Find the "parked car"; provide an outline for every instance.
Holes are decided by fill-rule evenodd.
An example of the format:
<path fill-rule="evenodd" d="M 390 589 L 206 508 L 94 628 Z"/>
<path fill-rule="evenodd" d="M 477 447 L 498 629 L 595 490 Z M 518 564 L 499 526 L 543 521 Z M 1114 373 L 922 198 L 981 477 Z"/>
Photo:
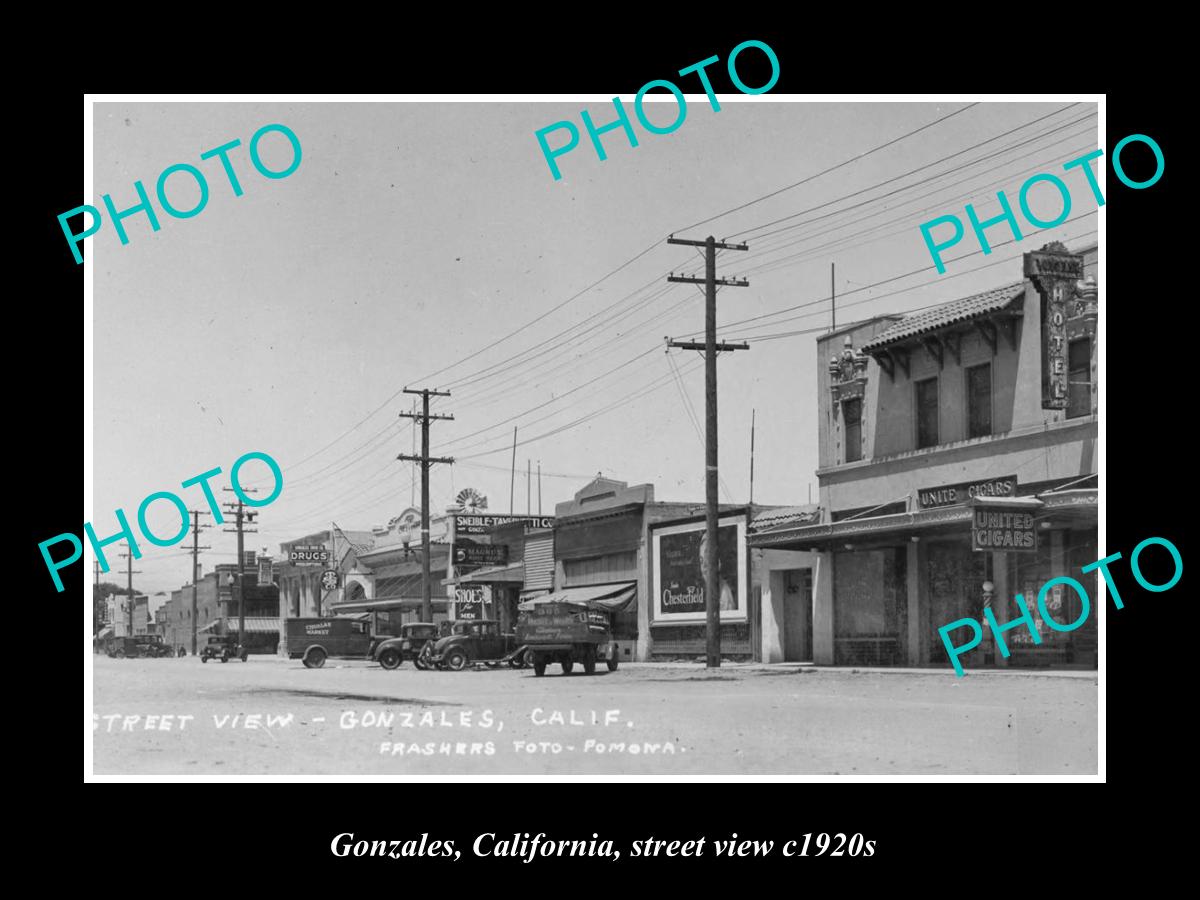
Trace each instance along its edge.
<path fill-rule="evenodd" d="M 536 676 L 543 676 L 549 662 L 561 663 L 563 674 L 570 674 L 576 662 L 580 662 L 586 674 L 595 674 L 597 661 L 604 660 L 609 671 L 615 671 L 618 666 L 617 644 L 612 638 L 610 613 L 602 609 L 592 608 L 586 604 L 556 601 L 534 604 L 519 614 L 516 636 L 527 649 Z"/>
<path fill-rule="evenodd" d="M 137 648 L 137 656 L 144 658 L 160 658 L 174 655 L 170 646 L 164 643 L 161 635 L 134 635 L 134 642 Z"/>
<path fill-rule="evenodd" d="M 437 640 L 440 635 L 439 625 L 431 623 L 409 623 L 401 626 L 399 636 L 378 636 L 373 643 L 368 655 L 379 663 L 385 669 L 395 669 L 400 667 L 404 660 L 411 660 L 416 668 L 424 670 L 427 666 L 421 655 L 422 651 L 426 645 Z"/>
<path fill-rule="evenodd" d="M 210 635 L 207 640 L 206 644 L 200 651 L 200 656 L 202 663 L 206 663 L 209 659 L 219 659 L 223 663 L 227 662 L 232 658 L 238 658 L 245 662 L 247 661 L 248 653 L 245 648 L 238 647 L 238 640 L 236 635 Z"/>
<path fill-rule="evenodd" d="M 474 663 L 483 662 L 493 669 L 508 661 L 510 665 L 521 665 L 523 649 L 513 634 L 501 634 L 497 620 L 460 620 L 453 623 L 450 634 L 439 639 L 425 650 L 425 662 L 438 668 L 459 671 Z"/>
<path fill-rule="evenodd" d="M 289 658 L 302 660 L 306 668 L 321 668 L 328 657 L 366 659 L 373 643 L 369 622 L 355 618 L 334 616 L 322 618 L 299 618 L 286 620 Z"/>

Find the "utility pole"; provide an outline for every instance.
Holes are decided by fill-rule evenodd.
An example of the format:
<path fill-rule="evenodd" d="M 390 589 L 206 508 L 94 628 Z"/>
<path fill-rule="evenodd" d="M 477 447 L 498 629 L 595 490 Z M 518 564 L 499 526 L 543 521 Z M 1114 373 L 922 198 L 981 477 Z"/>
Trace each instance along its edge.
<path fill-rule="evenodd" d="M 538 507 L 539 511 L 539 518 L 542 514 L 542 493 L 541 470 L 540 459 L 538 462 L 538 493 L 539 503 Z"/>
<path fill-rule="evenodd" d="M 99 588 L 100 582 L 100 576 L 99 559 L 94 560 L 95 582 L 95 586 L 93 598 L 93 637 L 101 630 L 95 626 L 102 618 L 99 612 L 100 594 Z"/>
<path fill-rule="evenodd" d="M 749 502 L 752 507 L 753 504 L 754 466 L 755 436 L 755 428 L 756 410 L 752 408 L 752 420 L 750 450 L 750 477 Z"/>
<path fill-rule="evenodd" d="M 517 443 L 517 426 L 514 426 L 514 433 L 512 457 L 512 462 L 510 472 L 510 515 L 515 514 L 514 506 L 515 472 L 516 451 Z"/>
<path fill-rule="evenodd" d="M 128 635 L 132 636 L 134 632 L 133 618 L 134 606 L 134 598 L 132 586 L 132 574 L 141 574 L 140 570 L 135 571 L 131 569 L 133 556 L 129 553 L 122 553 L 120 556 L 127 559 L 127 591 Z M 126 547 L 128 550 L 128 543 Z"/>
<path fill-rule="evenodd" d="M 401 454 L 396 459 L 421 463 L 422 499 L 422 618 L 423 622 L 433 622 L 430 566 L 430 526 L 429 467 L 435 463 L 453 464 L 453 457 L 429 457 L 429 425 L 432 420 L 454 420 L 454 415 L 431 415 L 429 411 L 429 397 L 434 396 L 449 397 L 451 393 L 428 389 L 405 389 L 404 393 L 422 395 L 422 413 L 400 413 L 400 417 L 408 417 L 420 422 L 422 433 L 422 451 L 419 456 Z"/>
<path fill-rule="evenodd" d="M 223 529 L 227 532 L 237 531 L 237 544 L 238 576 L 236 585 L 238 595 L 239 617 L 238 644 L 237 649 L 239 657 L 245 648 L 244 553 L 244 533 L 256 533 L 258 529 L 248 529 L 243 526 L 246 521 L 252 521 L 257 514 L 253 512 L 244 512 L 244 502 L 239 498 L 236 505 L 231 501 L 225 504 L 235 517 L 236 529 Z M 258 490 L 253 488 L 243 488 L 242 493 L 252 493 Z M 232 488 L 225 488 L 226 491 L 232 491 Z"/>
<path fill-rule="evenodd" d="M 198 535 L 201 527 L 208 528 L 207 524 L 202 527 L 199 523 L 199 515 L 209 515 L 208 511 L 188 510 L 193 519 L 193 543 L 192 554 L 193 558 L 192 575 L 191 636 L 191 652 L 193 656 L 197 655 L 198 634 L 197 630 L 198 608 L 198 553 L 202 550 L 212 549 L 208 547 L 199 547 L 198 542 Z"/>
<path fill-rule="evenodd" d="M 669 238 L 668 243 L 705 248 L 705 278 L 672 275 L 667 278 L 669 282 L 700 284 L 705 286 L 705 308 L 706 338 L 704 343 L 671 341 L 668 346 L 686 349 L 703 349 L 705 353 L 706 415 L 706 537 L 702 563 L 705 579 L 707 668 L 720 667 L 720 630 L 718 552 L 718 454 L 717 379 L 716 363 L 718 351 L 750 349 L 746 343 L 736 344 L 716 341 L 716 295 L 718 286 L 748 286 L 748 280 L 716 278 L 716 249 L 748 251 L 748 245 L 717 242 L 711 234 L 703 241 Z"/>
<path fill-rule="evenodd" d="M 831 263 L 831 331 L 836 331 L 836 297 L 835 274 L 835 263 Z"/>
<path fill-rule="evenodd" d="M 527 459 L 527 516 L 531 514 L 531 503 L 532 467 L 531 460 Z"/>

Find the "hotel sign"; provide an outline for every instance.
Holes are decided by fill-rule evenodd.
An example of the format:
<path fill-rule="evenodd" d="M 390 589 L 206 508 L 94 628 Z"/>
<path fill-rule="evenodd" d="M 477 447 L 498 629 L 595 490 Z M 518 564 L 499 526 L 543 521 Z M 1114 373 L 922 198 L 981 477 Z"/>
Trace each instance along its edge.
<path fill-rule="evenodd" d="M 1025 552 L 1037 552 L 1037 536 L 1033 513 L 1026 511 L 1010 511 L 981 508 L 974 509 L 972 521 L 972 549 L 976 551 Z"/>
<path fill-rule="evenodd" d="M 1017 477 L 1013 475 L 1004 477 L 921 489 L 917 492 L 919 509 L 933 509 L 964 504 L 975 498 L 1002 497 L 1015 497 L 1017 490 Z"/>
<path fill-rule="evenodd" d="M 1083 258 L 1067 252 L 1063 244 L 1051 243 L 1042 250 L 1024 254 L 1024 272 L 1037 286 L 1042 302 L 1042 407 L 1046 409 L 1066 409 L 1069 403 L 1067 352 L 1067 326 L 1068 304 L 1074 297 L 1076 283 L 1083 279 Z"/>

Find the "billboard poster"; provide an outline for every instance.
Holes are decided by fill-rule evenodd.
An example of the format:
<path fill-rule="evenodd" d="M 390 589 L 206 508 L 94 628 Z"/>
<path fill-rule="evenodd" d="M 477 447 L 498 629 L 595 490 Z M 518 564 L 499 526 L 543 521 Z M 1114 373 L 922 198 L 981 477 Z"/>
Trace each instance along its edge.
<path fill-rule="evenodd" d="M 653 534 L 654 568 L 654 621 L 704 621 L 706 616 L 705 580 L 702 562 L 706 534 L 705 523 L 701 521 L 656 529 Z M 718 572 L 720 616 L 722 620 L 744 620 L 746 616 L 746 565 L 745 520 L 737 517 L 720 519 L 718 526 Z"/>

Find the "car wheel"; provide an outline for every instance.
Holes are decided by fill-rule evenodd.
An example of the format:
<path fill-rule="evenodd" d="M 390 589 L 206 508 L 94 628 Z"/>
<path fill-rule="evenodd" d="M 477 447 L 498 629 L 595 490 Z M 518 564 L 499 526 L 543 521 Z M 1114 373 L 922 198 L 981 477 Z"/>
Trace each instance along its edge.
<path fill-rule="evenodd" d="M 469 661 L 467 654 L 460 648 L 454 648 L 448 652 L 445 658 L 445 667 L 452 671 L 460 671 L 466 666 Z"/>
<path fill-rule="evenodd" d="M 207 663 L 209 657 L 206 655 L 202 655 L 201 658 L 202 663 Z"/>
<path fill-rule="evenodd" d="M 245 663 L 248 661 L 248 650 L 243 650 L 240 657 L 241 661 Z"/>
<path fill-rule="evenodd" d="M 229 656 L 228 652 L 224 652 L 221 656 L 221 662 L 226 664 L 229 660 Z"/>
<path fill-rule="evenodd" d="M 302 660 L 305 667 L 310 668 L 319 668 L 323 666 L 327 657 L 326 651 L 319 647 L 313 647 L 306 652 Z"/>
<path fill-rule="evenodd" d="M 594 652 L 589 652 L 582 661 L 583 668 L 586 675 L 594 675 L 596 670 L 596 661 Z"/>
<path fill-rule="evenodd" d="M 394 648 L 385 648 L 382 652 L 378 654 L 378 660 L 382 668 L 386 670 L 393 670 L 399 668 L 402 663 L 402 657 L 399 651 Z"/>
<path fill-rule="evenodd" d="M 609 659 L 606 662 L 607 667 L 610 672 L 617 670 L 619 661 L 618 659 L 617 652 L 614 650 L 613 656 Z"/>
<path fill-rule="evenodd" d="M 414 658 L 413 662 L 415 669 L 423 671 L 428 670 L 429 666 L 423 656 L 419 655 Z"/>
<path fill-rule="evenodd" d="M 564 659 L 561 664 L 563 674 L 568 675 L 572 673 L 574 666 L 574 661 L 571 659 Z"/>
<path fill-rule="evenodd" d="M 535 656 L 532 662 L 532 666 L 536 677 L 541 677 L 545 675 L 546 667 L 546 662 L 542 659 Z"/>
<path fill-rule="evenodd" d="M 124 658 L 125 654 L 123 650 L 117 650 L 112 654 L 113 658 L 120 659 Z"/>

